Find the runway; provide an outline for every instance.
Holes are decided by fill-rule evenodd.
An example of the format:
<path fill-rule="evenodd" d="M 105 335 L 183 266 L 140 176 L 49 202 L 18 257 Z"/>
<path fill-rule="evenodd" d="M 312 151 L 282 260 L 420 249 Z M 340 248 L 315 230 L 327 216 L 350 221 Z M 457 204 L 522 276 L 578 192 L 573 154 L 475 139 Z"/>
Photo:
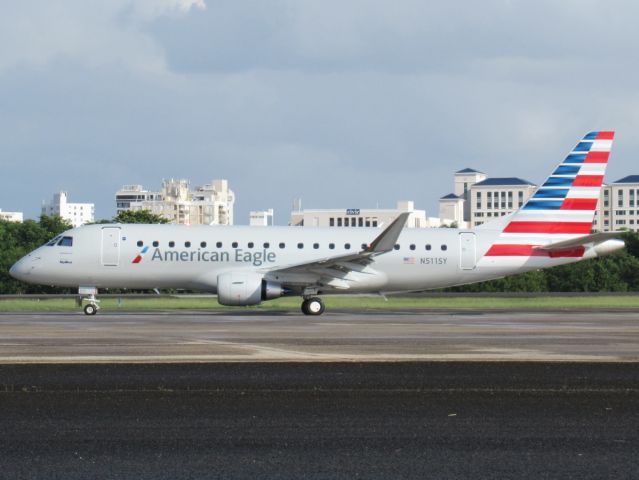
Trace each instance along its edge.
<path fill-rule="evenodd" d="M 240 310 L 236 312 L 104 312 L 91 318 L 79 313 L 0 313 L 0 464 L 3 478 L 129 478 L 148 479 L 235 478 L 322 479 L 459 478 L 638 478 L 639 445 L 639 331 L 637 311 L 524 312 L 412 311 L 331 312 L 318 318 L 289 313 Z"/>
<path fill-rule="evenodd" d="M 490 312 L 472 311 L 370 311 L 330 312 L 316 318 L 293 313 L 239 310 L 235 312 L 179 311 L 132 312 L 101 312 L 96 316 L 85 316 L 81 312 L 61 313 L 0 313 L 0 363 L 113 363 L 240 362 L 332 362 L 347 361 L 370 362 L 409 361 L 542 361 L 633 362 L 639 360 L 639 312 L 631 311 Z"/>

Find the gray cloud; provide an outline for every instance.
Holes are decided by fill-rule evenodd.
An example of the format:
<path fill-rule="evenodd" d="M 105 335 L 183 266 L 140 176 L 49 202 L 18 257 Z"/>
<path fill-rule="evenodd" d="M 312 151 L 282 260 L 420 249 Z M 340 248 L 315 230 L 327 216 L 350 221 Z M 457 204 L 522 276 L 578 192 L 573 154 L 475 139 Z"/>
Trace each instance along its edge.
<path fill-rule="evenodd" d="M 499 1 L 450 3 L 357 1 L 350 2 L 270 1 L 194 3 L 117 0 L 85 7 L 85 2 L 21 2 L 0 19 L 0 95 L 0 157 L 4 175 L 11 180 L 0 193 L 0 208 L 37 215 L 40 201 L 61 187 L 70 191 L 72 201 L 96 201 L 99 217 L 113 215 L 113 193 L 123 183 L 139 183 L 155 188 L 163 177 L 187 177 L 196 185 L 220 177 L 228 178 L 238 197 L 236 220 L 246 223 L 249 209 L 275 207 L 278 224 L 286 222 L 292 199 L 301 195 L 307 207 L 338 207 L 393 206 L 399 199 L 412 199 L 436 216 L 438 197 L 452 190 L 452 171 L 470 165 L 494 176 L 519 176 L 540 182 L 583 133 L 596 128 L 618 129 L 608 179 L 634 172 L 639 97 L 635 91 L 638 69 L 631 60 L 638 43 L 633 23 L 639 8 L 630 2 L 517 2 Z"/>

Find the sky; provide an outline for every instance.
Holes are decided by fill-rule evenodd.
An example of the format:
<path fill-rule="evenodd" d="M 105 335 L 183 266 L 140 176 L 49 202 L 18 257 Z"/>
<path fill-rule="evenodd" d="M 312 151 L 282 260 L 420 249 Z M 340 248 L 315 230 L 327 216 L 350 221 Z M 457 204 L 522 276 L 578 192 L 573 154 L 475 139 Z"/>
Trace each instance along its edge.
<path fill-rule="evenodd" d="M 3 3 L 0 31 L 0 210 L 24 212 L 26 217 L 37 218 L 42 200 L 50 200 L 55 191 L 66 190 L 72 202 L 95 202 L 97 218 L 111 218 L 115 212 L 114 192 L 127 183 L 158 190 L 163 178 L 187 178 L 195 186 L 225 177 L 236 194 L 235 224 L 247 224 L 249 211 L 275 208 L 275 224 L 287 224 L 294 199 L 301 198 L 304 208 L 393 208 L 398 200 L 412 200 L 430 216 L 438 216 L 438 198 L 452 191 L 454 171 L 470 166 L 493 176 L 515 176 L 540 183 L 586 131 L 613 129 L 617 134 L 606 178 L 608 182 L 639 171 L 634 152 L 639 148 L 639 34 L 636 28 L 638 2 L 611 0 L 516 1 L 504 0 L 433 2 L 421 0 L 87 0 L 23 0 Z"/>

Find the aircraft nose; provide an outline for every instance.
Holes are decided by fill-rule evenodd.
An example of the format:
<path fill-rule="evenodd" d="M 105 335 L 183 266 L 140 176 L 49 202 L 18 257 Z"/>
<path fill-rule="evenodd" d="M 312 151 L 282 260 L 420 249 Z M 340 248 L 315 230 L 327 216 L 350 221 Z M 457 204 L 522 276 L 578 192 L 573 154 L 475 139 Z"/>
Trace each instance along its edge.
<path fill-rule="evenodd" d="M 19 280 L 24 280 L 25 276 L 29 273 L 30 270 L 27 264 L 27 258 L 23 258 L 18 261 L 10 268 L 9 273 L 11 276 Z"/>

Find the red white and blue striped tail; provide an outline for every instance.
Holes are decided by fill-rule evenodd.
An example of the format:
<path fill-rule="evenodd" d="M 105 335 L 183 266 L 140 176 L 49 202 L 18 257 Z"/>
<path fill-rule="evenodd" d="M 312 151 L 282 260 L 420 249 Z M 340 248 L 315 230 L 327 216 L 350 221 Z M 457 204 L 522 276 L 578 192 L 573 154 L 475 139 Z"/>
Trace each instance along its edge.
<path fill-rule="evenodd" d="M 522 207 L 512 215 L 496 242 L 484 256 L 491 257 L 501 256 L 514 257 L 549 256 L 581 257 L 584 251 L 583 246 L 558 252 L 549 252 L 537 247 L 590 234 L 614 135 L 613 131 L 599 131 L 589 133 L 583 138 Z"/>

